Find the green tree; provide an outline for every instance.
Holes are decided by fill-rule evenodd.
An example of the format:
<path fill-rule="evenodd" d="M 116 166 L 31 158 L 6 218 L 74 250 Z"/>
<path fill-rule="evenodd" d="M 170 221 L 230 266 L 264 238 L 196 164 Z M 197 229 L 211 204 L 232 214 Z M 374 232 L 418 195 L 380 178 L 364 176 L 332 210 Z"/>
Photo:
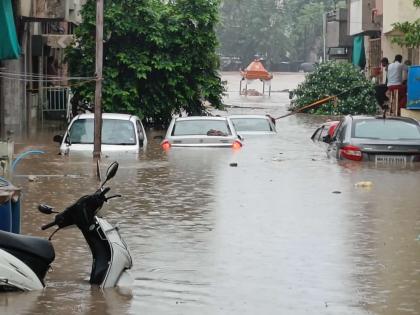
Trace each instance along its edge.
<path fill-rule="evenodd" d="M 104 57 L 103 106 L 105 111 L 122 112 L 137 114 L 148 121 L 160 124 L 167 124 L 173 113 L 184 110 L 191 114 L 200 114 L 204 109 L 203 103 L 207 101 L 217 108 L 222 108 L 223 85 L 218 73 L 218 57 L 216 53 L 217 41 L 214 29 L 218 19 L 219 0 L 183 0 L 171 1 L 149 0 L 114 0 L 106 2 L 104 15 Z M 95 68 L 95 0 L 88 0 L 82 11 L 83 22 L 76 30 L 76 44 L 66 52 L 71 73 L 81 75 L 91 76 Z M 94 86 L 86 84 L 74 87 L 76 93 L 82 98 L 92 101 L 94 97 Z"/>
<path fill-rule="evenodd" d="M 335 8 L 344 6 L 346 2 L 334 0 L 228 0 L 224 0 L 221 7 L 221 23 L 218 28 L 218 34 L 221 45 L 220 51 L 221 55 L 238 56 L 245 62 L 249 61 L 255 54 L 259 54 L 267 59 L 268 66 L 272 63 L 278 63 L 285 60 L 298 61 L 309 61 L 315 55 L 321 54 L 322 47 L 323 13 Z"/>
<path fill-rule="evenodd" d="M 294 110 L 313 103 L 325 97 L 330 96 L 339 95 L 337 103 L 332 101 L 310 111 L 313 113 L 318 114 L 334 115 L 359 114 L 374 114 L 377 108 L 374 89 L 372 84 L 353 64 L 330 61 L 328 62 L 319 64 L 315 66 L 315 70 L 307 76 L 304 82 L 295 90 L 296 100 L 291 109 Z"/>
<path fill-rule="evenodd" d="M 221 45 L 220 51 L 222 55 L 233 56 L 240 56 L 244 62 L 252 61 L 253 56 L 257 54 L 266 58 L 268 63 L 276 63 L 284 60 L 286 55 L 288 42 L 286 37 L 282 30 L 284 26 L 282 12 L 282 6 L 279 1 L 271 0 L 232 0 L 223 2 L 220 9 L 221 15 L 221 23 L 218 28 L 218 34 Z"/>
<path fill-rule="evenodd" d="M 402 22 L 393 24 L 395 30 L 399 31 L 404 34 L 400 36 L 393 37 L 393 41 L 399 45 L 408 47 L 413 48 L 420 46 L 420 19 L 415 20 L 417 21 L 411 22 Z M 420 0 L 413 0 L 413 5 L 418 8 L 420 8 Z"/>

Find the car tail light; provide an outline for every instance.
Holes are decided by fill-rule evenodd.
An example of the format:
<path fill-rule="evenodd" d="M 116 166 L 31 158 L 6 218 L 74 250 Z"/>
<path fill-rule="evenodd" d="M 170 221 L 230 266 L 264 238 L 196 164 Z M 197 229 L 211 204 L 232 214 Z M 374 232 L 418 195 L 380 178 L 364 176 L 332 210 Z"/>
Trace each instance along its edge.
<path fill-rule="evenodd" d="M 235 149 L 240 149 L 242 147 L 242 143 L 240 141 L 236 140 L 232 143 L 232 148 Z"/>
<path fill-rule="evenodd" d="M 340 149 L 340 152 L 341 156 L 347 159 L 357 161 L 361 161 L 362 159 L 362 152 L 360 148 L 356 146 L 351 145 L 347 145 Z"/>
<path fill-rule="evenodd" d="M 170 149 L 171 145 L 169 141 L 168 140 L 164 140 L 161 144 L 162 149 L 166 151 L 166 150 Z"/>

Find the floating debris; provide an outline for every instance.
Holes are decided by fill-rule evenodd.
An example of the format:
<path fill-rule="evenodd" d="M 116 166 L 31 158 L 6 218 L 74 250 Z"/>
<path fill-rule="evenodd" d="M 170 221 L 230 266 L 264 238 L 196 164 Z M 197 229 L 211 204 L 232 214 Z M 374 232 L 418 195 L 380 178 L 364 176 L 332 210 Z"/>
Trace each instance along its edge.
<path fill-rule="evenodd" d="M 238 165 L 238 163 L 235 162 L 228 164 L 232 167 L 237 167 Z"/>
<path fill-rule="evenodd" d="M 331 193 L 336 194 L 340 194 L 343 192 L 339 191 L 334 191 Z"/>
<path fill-rule="evenodd" d="M 32 175 L 28 175 L 28 181 L 32 182 L 36 181 L 37 177 L 38 176 Z"/>
<path fill-rule="evenodd" d="M 371 188 L 373 186 L 373 182 L 369 181 L 362 181 L 357 183 L 356 182 L 355 187 L 366 188 Z"/>

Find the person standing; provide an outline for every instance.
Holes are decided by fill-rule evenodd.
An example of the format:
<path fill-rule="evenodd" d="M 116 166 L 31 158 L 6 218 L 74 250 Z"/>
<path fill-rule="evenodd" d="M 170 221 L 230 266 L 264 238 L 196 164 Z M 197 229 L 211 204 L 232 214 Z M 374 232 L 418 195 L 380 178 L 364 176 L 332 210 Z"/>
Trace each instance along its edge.
<path fill-rule="evenodd" d="M 379 84 L 375 85 L 375 96 L 377 101 L 379 105 L 382 109 L 385 109 L 384 105 L 388 98 L 386 95 L 387 89 L 387 74 L 389 62 L 388 58 L 384 57 L 381 60 L 381 72 L 380 77 Z"/>
<path fill-rule="evenodd" d="M 395 91 L 398 91 L 398 115 L 401 108 L 405 106 L 404 101 L 405 97 L 406 89 L 403 84 L 403 74 L 404 68 L 402 64 L 402 55 L 396 55 L 393 63 L 388 66 L 387 77 L 387 84 L 389 93 L 395 93 Z"/>
<path fill-rule="evenodd" d="M 388 71 L 389 61 L 387 57 L 383 57 L 381 60 L 381 79 L 380 83 L 383 84 L 387 85 L 387 81 Z"/>

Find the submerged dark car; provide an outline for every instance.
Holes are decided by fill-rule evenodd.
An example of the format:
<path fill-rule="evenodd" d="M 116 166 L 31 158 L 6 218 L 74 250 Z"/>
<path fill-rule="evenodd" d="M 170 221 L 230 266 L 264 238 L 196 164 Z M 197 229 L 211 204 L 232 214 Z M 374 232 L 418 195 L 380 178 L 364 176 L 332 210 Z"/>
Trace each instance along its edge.
<path fill-rule="evenodd" d="M 379 164 L 405 165 L 412 162 L 420 162 L 420 126 L 419 122 L 410 118 L 396 117 L 382 118 L 384 117 L 352 116 L 349 115 L 343 118 L 337 126 L 333 136 L 329 141 L 328 152 L 329 156 L 335 157 L 339 159 L 344 159 L 356 161 L 370 161 Z"/>

